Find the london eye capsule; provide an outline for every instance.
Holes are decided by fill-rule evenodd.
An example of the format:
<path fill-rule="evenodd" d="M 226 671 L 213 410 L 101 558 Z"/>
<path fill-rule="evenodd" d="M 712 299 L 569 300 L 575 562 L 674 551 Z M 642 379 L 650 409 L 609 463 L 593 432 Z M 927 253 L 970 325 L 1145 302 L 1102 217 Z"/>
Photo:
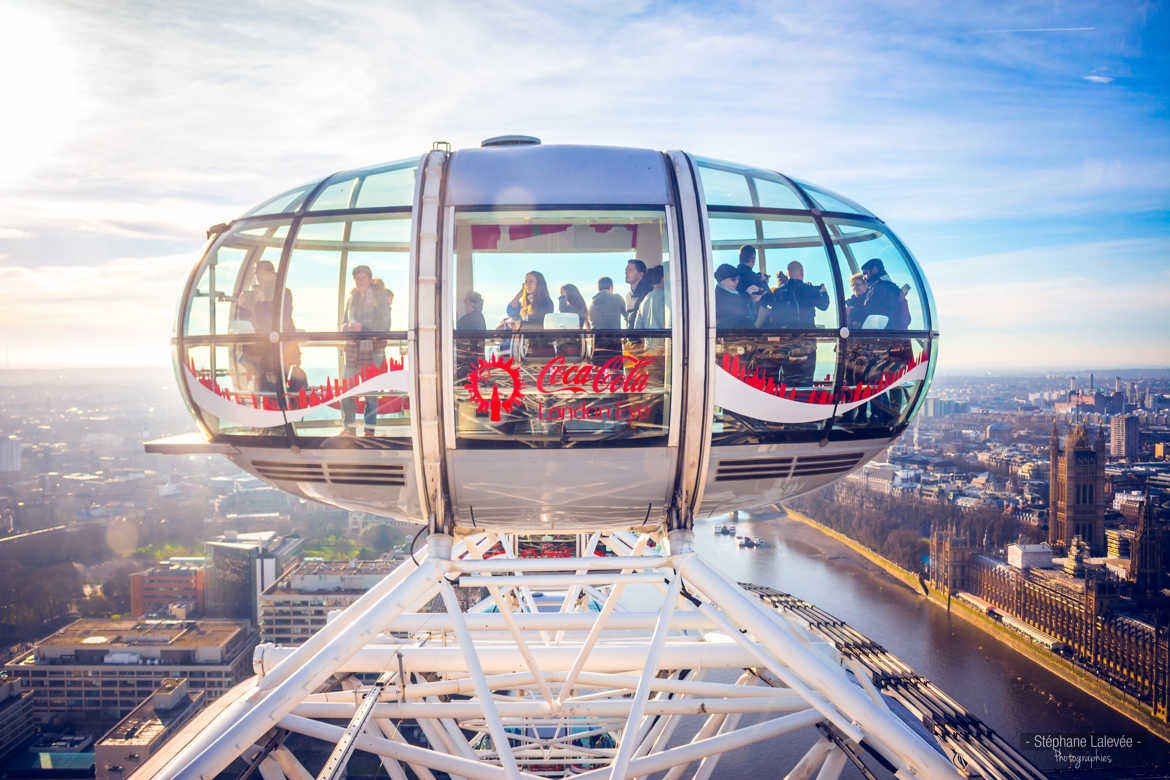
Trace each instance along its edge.
<path fill-rule="evenodd" d="M 186 284 L 174 338 L 178 382 L 203 435 L 150 443 L 157 452 L 217 452 L 282 490 L 327 504 L 459 529 L 526 531 L 633 528 L 766 505 L 812 490 L 858 468 L 903 431 L 926 396 L 937 351 L 936 320 L 928 286 L 917 263 L 882 220 L 849 199 L 778 173 L 675 151 L 560 145 L 514 135 L 453 152 L 439 147 L 418 158 L 334 174 L 277 196 L 212 231 L 206 251 Z"/>

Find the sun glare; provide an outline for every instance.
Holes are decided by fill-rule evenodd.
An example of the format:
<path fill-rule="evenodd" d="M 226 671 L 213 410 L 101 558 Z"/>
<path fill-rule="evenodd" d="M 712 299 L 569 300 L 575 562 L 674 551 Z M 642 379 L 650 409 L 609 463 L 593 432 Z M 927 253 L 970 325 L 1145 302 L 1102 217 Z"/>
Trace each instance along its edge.
<path fill-rule="evenodd" d="M 78 110 L 73 56 L 66 38 L 49 13 L 37 7 L 6 9 L 4 23 L 0 29 L 0 84 L 5 98 L 6 120 L 0 124 L 0 183 L 11 184 L 24 178 L 50 158 L 73 123 Z"/>

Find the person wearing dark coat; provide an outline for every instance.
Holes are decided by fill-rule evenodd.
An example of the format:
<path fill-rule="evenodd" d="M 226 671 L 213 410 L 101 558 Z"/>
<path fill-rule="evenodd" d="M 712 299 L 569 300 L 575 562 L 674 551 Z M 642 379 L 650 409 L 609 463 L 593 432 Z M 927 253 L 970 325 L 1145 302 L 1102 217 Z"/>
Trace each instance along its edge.
<path fill-rule="evenodd" d="M 462 301 L 465 311 L 456 322 L 456 331 L 486 331 L 487 327 L 483 312 L 484 301 L 481 294 L 470 289 L 463 297 Z M 465 338 L 456 336 L 457 369 L 458 379 L 465 379 L 476 364 L 484 355 L 484 338 Z"/>
<path fill-rule="evenodd" d="M 738 291 L 739 275 L 737 269 L 726 263 L 715 270 L 715 278 L 718 283 L 715 290 L 716 327 L 726 329 L 754 328 L 754 317 L 752 313 L 752 301 L 748 296 Z"/>
<path fill-rule="evenodd" d="M 772 293 L 769 326 L 801 329 L 817 327 L 815 320 L 816 310 L 825 311 L 829 306 L 829 296 L 825 285 L 814 286 L 805 282 L 803 265 L 798 261 L 788 263 L 788 275 L 777 273 L 781 285 Z M 794 338 L 785 344 L 780 369 L 781 380 L 789 385 L 799 387 L 811 387 L 815 378 L 816 356 L 816 341 L 808 338 Z"/>
<path fill-rule="evenodd" d="M 750 295 L 752 286 L 758 287 L 766 293 L 769 289 L 766 278 L 761 274 L 755 271 L 756 253 L 755 246 L 745 245 L 739 249 L 739 264 L 735 269 L 739 278 L 738 291 L 743 294 Z"/>
<path fill-rule="evenodd" d="M 865 315 L 878 314 L 888 317 L 884 330 L 904 330 L 909 326 L 910 318 L 901 290 L 891 281 L 880 258 L 872 258 L 862 265 L 868 287 L 865 299 Z M 907 339 L 879 341 L 874 357 L 867 370 L 870 382 L 878 381 L 882 375 L 892 375 L 905 366 L 912 355 L 912 345 Z M 869 404 L 871 421 L 882 425 L 891 424 L 900 415 L 907 396 L 903 388 L 895 388 L 876 398 Z"/>
<path fill-rule="evenodd" d="M 901 291 L 890 279 L 880 258 L 872 258 L 862 265 L 862 271 L 865 275 L 868 288 L 865 299 L 865 308 L 868 315 L 880 315 L 888 317 L 884 329 L 895 330 L 905 329 L 910 324 L 902 314 Z"/>
<path fill-rule="evenodd" d="M 865 298 L 868 291 L 868 285 L 864 273 L 859 272 L 852 275 L 850 282 L 853 295 L 845 301 L 847 326 L 851 330 L 860 330 L 868 314 L 865 304 Z"/>

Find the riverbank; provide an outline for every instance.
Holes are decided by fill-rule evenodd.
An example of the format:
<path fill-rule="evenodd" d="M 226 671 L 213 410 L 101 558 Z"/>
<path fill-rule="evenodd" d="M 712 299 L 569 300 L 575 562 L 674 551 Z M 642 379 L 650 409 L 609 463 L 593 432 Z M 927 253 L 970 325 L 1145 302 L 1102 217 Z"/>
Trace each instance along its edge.
<path fill-rule="evenodd" d="M 1155 718 L 1145 705 L 1066 660 L 1040 647 L 983 614 L 961 600 L 951 598 L 949 612 L 981 630 L 1003 644 L 1083 691 L 1161 739 L 1170 742 L 1170 725 Z M 925 586 L 918 576 L 906 570 L 845 535 L 793 510 L 778 506 L 778 520 L 782 522 L 787 518 L 841 544 L 899 583 L 942 609 L 948 609 L 946 595 L 936 589 Z"/>

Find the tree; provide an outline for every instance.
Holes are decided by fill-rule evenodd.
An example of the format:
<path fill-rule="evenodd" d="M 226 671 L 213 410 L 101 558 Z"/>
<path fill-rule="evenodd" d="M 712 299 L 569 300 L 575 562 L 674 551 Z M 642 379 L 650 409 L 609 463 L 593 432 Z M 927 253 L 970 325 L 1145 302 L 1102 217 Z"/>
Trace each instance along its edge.
<path fill-rule="evenodd" d="M 128 562 L 119 566 L 101 585 L 102 596 L 108 601 L 113 612 L 128 612 L 130 608 L 130 574 L 139 569 L 136 565 Z"/>

